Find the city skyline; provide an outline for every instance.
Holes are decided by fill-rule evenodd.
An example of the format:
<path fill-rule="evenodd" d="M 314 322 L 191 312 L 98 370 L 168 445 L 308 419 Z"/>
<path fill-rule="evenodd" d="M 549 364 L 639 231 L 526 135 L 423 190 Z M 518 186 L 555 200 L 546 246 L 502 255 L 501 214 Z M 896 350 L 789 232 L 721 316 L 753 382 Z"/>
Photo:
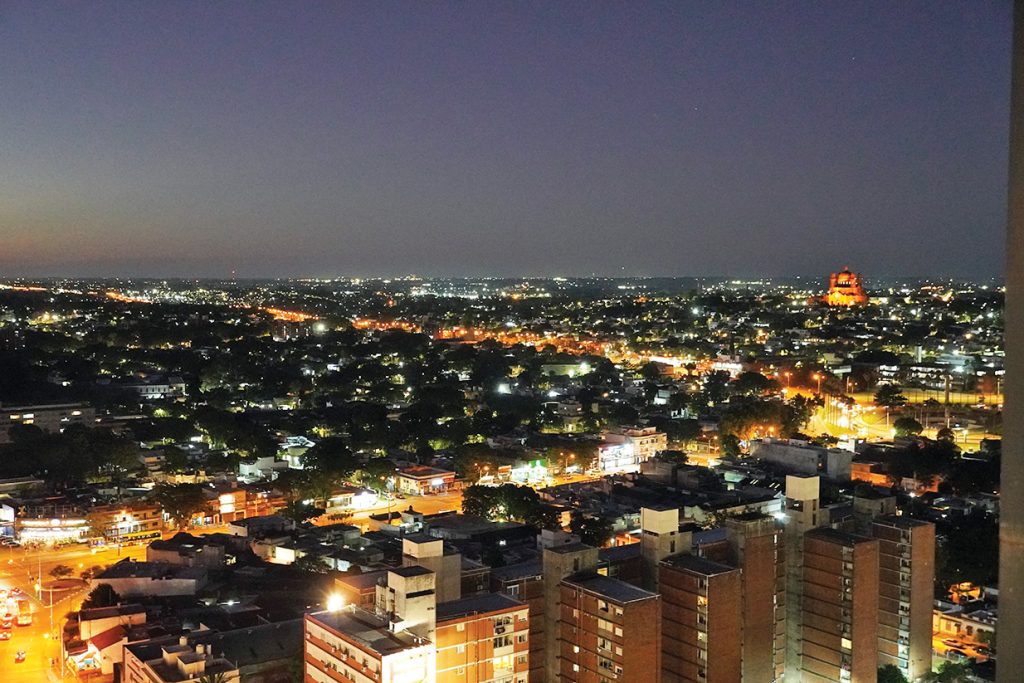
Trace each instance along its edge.
<path fill-rule="evenodd" d="M 870 277 L 917 276 L 988 278 L 1002 273 L 1009 79 L 1010 7 L 997 3 L 858 5 L 822 8 L 803 2 L 770 9 L 660 5 L 595 10 L 584 5 L 525 5 L 500 10 L 452 6 L 387 8 L 308 3 L 298 12 L 248 5 L 12 4 L 0 16 L 0 57 L 8 67 L 0 81 L 9 103 L 0 119 L 0 230 L 5 236 L 0 275 L 17 276 L 232 277 L 443 276 L 820 276 L 846 264 Z"/>

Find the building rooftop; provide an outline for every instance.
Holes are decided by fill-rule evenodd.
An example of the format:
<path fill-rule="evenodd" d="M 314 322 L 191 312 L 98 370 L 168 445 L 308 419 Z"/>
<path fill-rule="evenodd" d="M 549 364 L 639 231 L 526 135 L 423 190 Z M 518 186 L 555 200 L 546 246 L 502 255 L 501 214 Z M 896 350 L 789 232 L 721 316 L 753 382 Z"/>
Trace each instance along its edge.
<path fill-rule="evenodd" d="M 859 544 L 868 543 L 877 543 L 877 539 L 841 531 L 829 528 L 818 528 L 808 531 L 804 537 L 811 537 L 826 541 L 851 547 Z"/>
<path fill-rule="evenodd" d="M 599 549 L 599 556 L 600 560 L 612 563 L 621 562 L 641 556 L 641 543 L 633 543 L 625 545 L 613 546 Z"/>
<path fill-rule="evenodd" d="M 515 581 L 527 578 L 543 577 L 543 566 L 541 560 L 532 560 L 491 569 L 491 573 L 492 579 L 503 582 Z"/>
<path fill-rule="evenodd" d="M 99 650 L 103 650 L 120 641 L 125 637 L 126 631 L 125 627 L 119 625 L 102 632 L 92 637 L 89 641 Z"/>
<path fill-rule="evenodd" d="M 113 606 L 82 609 L 79 613 L 79 621 L 87 621 L 122 616 L 145 613 L 145 608 L 139 604 L 126 604 Z"/>
<path fill-rule="evenodd" d="M 150 661 L 161 657 L 162 651 L 179 652 L 190 650 L 197 644 L 209 645 L 215 657 L 228 659 L 240 668 L 283 659 L 289 659 L 301 653 L 303 645 L 303 623 L 300 618 L 286 621 L 226 631 L 208 631 L 196 632 L 188 636 L 189 645 L 181 646 L 177 636 L 171 636 L 157 640 L 126 646 L 137 657 L 143 661 Z"/>
<path fill-rule="evenodd" d="M 524 604 L 504 594 L 498 592 L 473 596 L 438 604 L 436 611 L 437 622 L 468 616 L 497 612 L 525 607 Z"/>
<path fill-rule="evenodd" d="M 103 579 L 139 578 L 162 579 L 174 578 L 183 579 L 201 579 L 207 574 L 204 569 L 196 567 L 182 567 L 165 563 L 148 562 L 122 561 L 107 568 L 93 580 L 97 583 L 102 583 Z"/>
<path fill-rule="evenodd" d="M 386 575 L 387 570 L 376 570 L 378 571 L 367 572 L 337 577 L 336 582 L 344 584 L 356 590 L 364 590 L 374 588 L 379 580 Z"/>
<path fill-rule="evenodd" d="M 595 549 L 591 546 L 579 542 L 553 546 L 544 550 L 559 554 L 567 554 L 580 552 L 582 551 Z"/>
<path fill-rule="evenodd" d="M 419 479 L 452 476 L 455 472 L 448 470 L 426 466 L 412 466 L 399 470 L 399 476 L 414 478 Z"/>
<path fill-rule="evenodd" d="M 905 529 L 919 528 L 928 526 L 932 523 L 904 516 L 890 515 L 884 515 L 873 520 L 875 524 L 880 524 Z"/>
<path fill-rule="evenodd" d="M 407 631 L 391 632 L 388 621 L 366 611 L 353 607 L 349 607 L 335 612 L 324 611 L 308 614 L 307 618 L 328 628 L 355 643 L 382 656 L 390 655 L 403 650 L 421 646 L 428 642 Z"/>
<path fill-rule="evenodd" d="M 433 573 L 432 571 L 419 565 L 411 565 L 409 566 L 393 568 L 388 570 L 390 572 L 406 578 L 425 575 Z"/>
<path fill-rule="evenodd" d="M 599 575 L 591 575 L 587 574 L 565 579 L 564 582 L 617 603 L 621 604 L 660 597 L 657 593 L 650 592 L 619 580 Z"/>
<path fill-rule="evenodd" d="M 682 554 L 668 558 L 662 562 L 665 565 L 694 573 L 709 576 L 727 573 L 740 570 L 734 567 L 709 560 L 709 559 L 689 554 Z"/>

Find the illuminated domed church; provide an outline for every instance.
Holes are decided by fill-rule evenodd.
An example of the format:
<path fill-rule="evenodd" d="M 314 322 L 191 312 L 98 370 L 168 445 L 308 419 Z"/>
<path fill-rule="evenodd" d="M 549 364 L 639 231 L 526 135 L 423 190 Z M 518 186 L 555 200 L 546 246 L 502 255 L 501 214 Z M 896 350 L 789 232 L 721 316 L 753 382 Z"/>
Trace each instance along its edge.
<path fill-rule="evenodd" d="M 851 271 L 845 266 L 843 272 L 831 273 L 829 291 L 825 299 L 828 306 L 855 306 L 867 304 L 868 299 L 863 289 L 860 275 Z"/>

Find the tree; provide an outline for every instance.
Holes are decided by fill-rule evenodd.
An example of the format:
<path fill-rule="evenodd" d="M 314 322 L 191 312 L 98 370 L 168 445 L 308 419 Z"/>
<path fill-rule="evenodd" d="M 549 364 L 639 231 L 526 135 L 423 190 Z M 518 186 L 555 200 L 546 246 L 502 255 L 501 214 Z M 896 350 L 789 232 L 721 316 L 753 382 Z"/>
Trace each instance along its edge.
<path fill-rule="evenodd" d="M 543 503 L 535 490 L 527 486 L 520 486 L 513 484 L 504 484 L 498 487 L 474 485 L 464 491 L 462 508 L 465 514 L 496 521 L 516 521 L 542 528 L 553 528 L 557 526 L 557 516 L 551 507 Z"/>
<path fill-rule="evenodd" d="M 599 548 L 604 547 L 613 536 L 613 525 L 611 521 L 605 518 L 589 517 L 577 509 L 572 515 L 570 523 L 570 531 L 579 537 L 583 543 Z"/>
<path fill-rule="evenodd" d="M 186 451 L 174 445 L 163 447 L 163 455 L 164 459 L 162 469 L 166 472 L 176 473 L 188 470 L 189 466 L 189 456 Z"/>
<path fill-rule="evenodd" d="M 302 456 L 303 468 L 342 478 L 348 477 L 355 471 L 359 464 L 344 440 L 338 437 L 330 437 L 320 441 L 306 451 Z"/>
<path fill-rule="evenodd" d="M 116 488 L 118 499 L 126 477 L 130 473 L 138 470 L 141 465 L 138 448 L 128 439 L 113 434 L 107 430 L 90 433 L 89 443 L 96 469 L 98 474 L 105 475 Z"/>
<path fill-rule="evenodd" d="M 777 388 L 777 383 L 758 372 L 752 371 L 747 371 L 740 374 L 732 383 L 732 387 L 733 391 L 739 394 L 752 395 L 757 395 L 764 394 L 772 390 Z"/>
<path fill-rule="evenodd" d="M 328 573 L 329 568 L 318 555 L 305 554 L 295 560 L 292 566 L 300 570 L 312 573 L 324 574 Z"/>
<path fill-rule="evenodd" d="M 370 458 L 357 472 L 359 482 L 363 485 L 379 493 L 383 493 L 389 489 L 389 481 L 395 476 L 396 468 L 395 463 L 388 458 Z"/>
<path fill-rule="evenodd" d="M 971 672 L 970 667 L 964 664 L 945 661 L 940 666 L 938 671 L 931 671 L 925 674 L 922 680 L 928 683 L 966 683 L 971 680 Z"/>
<path fill-rule="evenodd" d="M 58 579 L 68 577 L 74 573 L 74 569 L 68 565 L 62 564 L 58 564 L 51 569 L 49 573 L 53 578 Z"/>
<path fill-rule="evenodd" d="M 938 430 L 936 434 L 936 438 L 941 441 L 945 441 L 951 443 L 955 442 L 955 434 L 953 430 L 948 427 L 943 427 Z"/>
<path fill-rule="evenodd" d="M 879 387 L 874 396 L 874 403 L 878 406 L 888 409 L 901 407 L 907 404 L 907 397 L 901 393 L 901 389 L 898 385 L 890 384 L 886 384 Z"/>
<path fill-rule="evenodd" d="M 110 607 L 120 604 L 120 596 L 109 584 L 101 583 L 93 588 L 82 603 L 81 608 L 86 609 L 101 607 Z"/>
<path fill-rule="evenodd" d="M 154 488 L 152 496 L 153 500 L 157 502 L 178 528 L 184 528 L 188 526 L 194 514 L 205 508 L 207 500 L 202 486 L 197 484 L 181 484 L 177 485 L 161 484 Z"/>
<path fill-rule="evenodd" d="M 728 457 L 736 458 L 740 456 L 741 452 L 739 440 L 734 434 L 724 434 L 721 438 L 721 450 L 723 454 Z"/>
<path fill-rule="evenodd" d="M 277 512 L 282 516 L 295 522 L 300 524 L 309 520 L 319 517 L 325 513 L 325 509 L 305 504 L 300 501 L 293 500 L 289 502 Z"/>
<path fill-rule="evenodd" d="M 724 401 L 728 394 L 727 388 L 729 383 L 730 377 L 728 372 L 719 370 L 707 374 L 704 378 L 702 394 L 703 404 L 702 409 L 706 410 L 709 405 L 713 406 Z"/>
<path fill-rule="evenodd" d="M 671 464 L 679 466 L 687 464 L 688 459 L 687 455 L 684 451 L 676 450 L 666 450 L 658 453 L 656 457 L 659 460 Z"/>
<path fill-rule="evenodd" d="M 640 375 L 646 380 L 650 382 L 655 382 L 659 380 L 662 375 L 661 371 L 662 365 L 656 362 L 650 361 L 643 365 L 640 369 Z"/>
<path fill-rule="evenodd" d="M 892 664 L 888 664 L 878 669 L 877 678 L 878 683 L 908 683 L 908 679 L 903 674 L 898 667 Z"/>
<path fill-rule="evenodd" d="M 943 590 L 956 583 L 968 581 L 977 585 L 992 585 L 997 579 L 998 557 L 998 524 L 992 517 L 976 513 L 959 520 L 956 526 L 946 530 L 944 540 L 937 544 L 935 562 L 935 575 L 937 587 Z"/>
<path fill-rule="evenodd" d="M 95 565 L 81 571 L 79 575 L 82 579 L 87 581 L 95 577 L 101 573 L 105 568 L 99 565 Z"/>
<path fill-rule="evenodd" d="M 895 420 L 893 424 L 896 436 L 905 437 L 918 436 L 923 430 L 923 425 L 918 421 L 911 417 L 904 416 Z"/>

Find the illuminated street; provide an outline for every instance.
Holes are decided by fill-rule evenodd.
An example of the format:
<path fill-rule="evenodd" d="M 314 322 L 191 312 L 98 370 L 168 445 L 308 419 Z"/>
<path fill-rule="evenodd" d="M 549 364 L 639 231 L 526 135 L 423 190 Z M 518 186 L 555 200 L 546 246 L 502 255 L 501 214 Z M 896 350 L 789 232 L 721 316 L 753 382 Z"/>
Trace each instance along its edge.
<path fill-rule="evenodd" d="M 87 593 L 85 582 L 79 589 L 54 594 L 52 613 L 53 625 L 51 629 L 51 612 L 48 592 L 44 592 L 40 601 L 35 594 L 35 578 L 41 569 L 45 584 L 53 580 L 48 573 L 59 564 L 70 566 L 77 573 L 95 565 L 107 565 L 129 557 L 136 560 L 145 559 L 145 545 L 120 548 L 107 548 L 94 552 L 84 545 L 73 545 L 60 549 L 3 549 L 2 554 L 3 561 L 0 573 L 0 588 L 7 590 L 18 588 L 25 592 L 33 606 L 33 623 L 29 626 L 12 626 L 10 640 L 0 641 L 0 659 L 3 671 L 17 671 L 18 681 L 29 682 L 59 679 L 59 672 L 49 672 L 49 660 L 58 658 L 59 641 L 55 638 L 67 612 L 76 610 Z M 15 654 L 20 650 L 26 651 L 26 661 L 15 664 Z"/>

